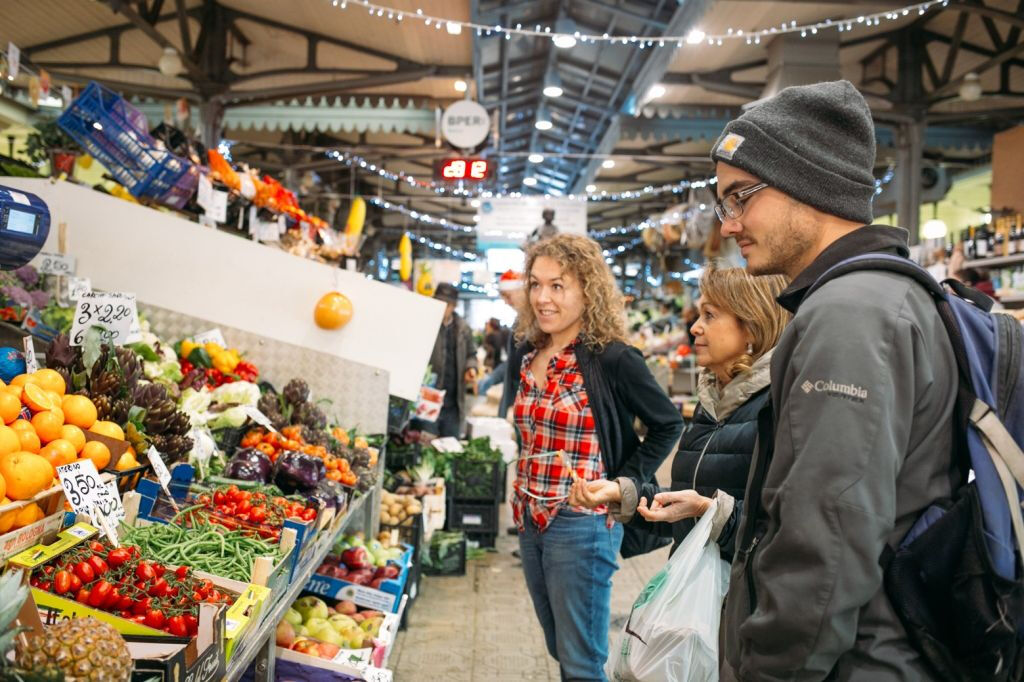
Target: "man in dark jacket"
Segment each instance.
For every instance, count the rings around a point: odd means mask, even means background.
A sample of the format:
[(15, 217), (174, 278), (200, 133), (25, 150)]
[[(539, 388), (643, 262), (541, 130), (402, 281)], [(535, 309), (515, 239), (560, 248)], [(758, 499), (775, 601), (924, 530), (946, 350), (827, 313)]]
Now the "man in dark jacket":
[(466, 385), (475, 379), (477, 362), (475, 345), (472, 332), (467, 324), (455, 311), (459, 291), (450, 283), (440, 283), (435, 290), (434, 298), (444, 301), (447, 306), (430, 360), (432, 369), (437, 375), (437, 388), (446, 391), (442, 409), (433, 429), (441, 437), (459, 437), (462, 433), (466, 415)]
[(868, 252), (909, 255), (905, 230), (871, 225), (874, 184), (875, 139), (872, 117), (864, 98), (847, 80), (787, 88), (729, 123), (711, 153), (717, 165), (718, 212), (723, 236), (735, 238), (752, 274), (782, 273), (793, 280), (778, 301), (795, 315), (775, 350), (771, 371), (771, 399), (775, 415), (766, 414), (736, 537), (736, 551), (723, 625), (727, 656), (722, 679), (763, 680), (862, 680), (874, 682), (934, 679), (910, 643), (884, 592), (881, 559), (887, 546), (896, 546), (923, 510), (952, 491), (956, 475), (952, 464), (952, 424), (957, 372), (949, 340), (929, 294), (919, 284), (894, 273), (858, 270), (835, 279), (808, 296), (812, 284), (832, 266), (847, 258)]

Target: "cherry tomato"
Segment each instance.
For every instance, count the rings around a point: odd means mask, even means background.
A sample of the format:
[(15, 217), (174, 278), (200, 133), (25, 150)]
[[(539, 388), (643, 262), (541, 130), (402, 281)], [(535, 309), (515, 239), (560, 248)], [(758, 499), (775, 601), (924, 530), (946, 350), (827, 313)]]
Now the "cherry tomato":
[(301, 514), (301, 518), (305, 521), (311, 521), (316, 519), (317, 515), (317, 510), (311, 507), (305, 509)]
[(54, 590), (57, 595), (62, 595), (68, 592), (71, 588), (71, 574), (65, 570), (56, 571), (54, 578)]
[(168, 583), (162, 578), (157, 578), (149, 588), (148, 593), (151, 597), (158, 598), (166, 596), (168, 594), (169, 588)]
[(167, 620), (168, 632), (174, 636), (185, 637), (188, 635), (188, 629), (184, 617), (180, 615), (176, 615)]
[(130, 597), (125, 595), (121, 595), (116, 606), (117, 609), (121, 611), (126, 611), (130, 612), (134, 604), (134, 600)]
[(88, 600), (88, 605), (95, 607), (99, 607), (105, 603), (111, 592), (112, 588), (111, 584), (105, 580), (100, 579), (92, 588)]
[(51, 581), (47, 580), (39, 583), (37, 588), (44, 591), (50, 591), (52, 585)]
[(152, 565), (155, 577), (159, 578), (163, 576), (166, 571), (166, 567), (159, 563), (153, 563)]
[(106, 548), (101, 542), (93, 541), (89, 543), (90, 549), (95, 552), (102, 552), (100, 553), (106, 552)]
[(213, 503), (218, 506), (223, 504), (227, 501), (227, 497), (225, 493), (221, 491), (216, 491), (213, 496)]
[(265, 521), (267, 516), (266, 506), (258, 505), (256, 506), (252, 506), (249, 511), (249, 515), (251, 520), (256, 523), (261, 523)]
[(242, 514), (248, 513), (252, 506), (249, 500), (243, 498), (237, 505), (236, 509), (237, 513)]
[(191, 614), (186, 614), (183, 616), (187, 631), (189, 636), (194, 636), (198, 631), (198, 621), (197, 617)]
[(48, 565), (43, 568), (43, 573), (48, 576), (50, 576), (54, 573), (55, 569), (53, 565)]
[(98, 576), (102, 576), (109, 570), (109, 566), (105, 560), (99, 556), (94, 555), (88, 559), (89, 564), (93, 569), (97, 577)]
[(107, 555), (107, 563), (112, 567), (117, 567), (122, 565), (131, 559), (132, 555), (131, 551), (124, 547), (112, 549)]
[(155, 629), (160, 629), (164, 626), (166, 619), (164, 612), (159, 609), (150, 609), (145, 614), (144, 624)]
[(90, 564), (85, 561), (80, 561), (73, 569), (75, 574), (79, 577), (83, 584), (91, 583), (96, 577), (95, 570)]
[(148, 596), (134, 603), (131, 608), (134, 615), (145, 615), (150, 609), (153, 601), (152, 598)]
[(112, 586), (109, 596), (103, 601), (102, 608), (109, 610), (118, 610), (122, 595), (117, 588)]
[(83, 586), (82, 582), (78, 576), (71, 572), (69, 572), (70, 580), (70, 584), (69, 591), (77, 593), (77, 591)]
[(178, 579), (183, 580), (188, 576), (189, 572), (189, 567), (184, 565), (179, 567), (175, 570), (175, 574)]
[(145, 615), (140, 615), (136, 614), (131, 617), (131, 620), (139, 624), (144, 624)]
[(153, 567), (149, 563), (143, 562), (137, 566), (135, 573), (140, 580), (145, 581), (153, 580), (156, 576)]

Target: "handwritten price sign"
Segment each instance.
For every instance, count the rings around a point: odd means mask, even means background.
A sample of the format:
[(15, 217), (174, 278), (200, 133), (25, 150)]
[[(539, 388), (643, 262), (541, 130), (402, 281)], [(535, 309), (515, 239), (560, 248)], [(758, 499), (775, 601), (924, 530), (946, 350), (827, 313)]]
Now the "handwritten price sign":
[(41, 259), (39, 270), (42, 274), (59, 275), (74, 275), (76, 271), (76, 261), (74, 257), (61, 254), (47, 253), (43, 253), (39, 255)]
[(89, 329), (97, 326), (104, 330), (104, 340), (115, 345), (123, 345), (130, 342), (137, 316), (137, 308), (134, 294), (120, 293), (92, 293), (82, 295), (77, 305), (70, 335), (71, 346), (81, 346)]
[(69, 502), (76, 513), (88, 514), (96, 519), (112, 543), (117, 544), (117, 538), (112, 525), (125, 516), (120, 496), (104, 485), (92, 460), (84, 459), (57, 467), (57, 474)]

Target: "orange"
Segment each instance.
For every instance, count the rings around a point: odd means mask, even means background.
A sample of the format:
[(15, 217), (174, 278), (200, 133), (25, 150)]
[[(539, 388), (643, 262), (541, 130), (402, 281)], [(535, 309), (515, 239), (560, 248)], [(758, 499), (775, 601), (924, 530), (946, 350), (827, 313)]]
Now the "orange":
[(26, 383), (30, 381), (30, 375), (26, 374), (21, 374), (14, 377), (11, 381), (9, 385), (16, 387), (23, 387)]
[(17, 431), (7, 426), (0, 426), (0, 455), (18, 451), (21, 449), (19, 436)]
[[(86, 442), (86, 438), (83, 430), (79, 427), (72, 424), (66, 424), (61, 427), (61, 438), (70, 442), (75, 448), (76, 453), (80, 453)], [(2, 432), (0, 432), (0, 439), (2, 439)]]
[(16, 431), (21, 431), (26, 430), (34, 432), (35, 430), (30, 421), (23, 419), (19, 419), (8, 425), (8, 426)]
[(21, 450), (33, 453), (38, 453), (41, 447), (41, 440), (34, 430), (21, 429), (17, 432), (19, 437)]
[(51, 396), (42, 387), (30, 382), (23, 387), (22, 401), (34, 412), (49, 410), (56, 406), (60, 404), (55, 405)]
[(6, 482), (6, 495), (14, 500), (21, 500), (28, 499), (50, 486), (54, 479), (53, 469), (48, 461), (37, 454), (21, 451), (0, 456), (0, 474)]
[(5, 391), (0, 391), (0, 418), (5, 424), (9, 424), (17, 419), (20, 413), (21, 405), (20, 399), (12, 393)]
[(97, 441), (88, 441), (80, 454), (80, 459), (91, 459), (96, 466), (97, 470), (101, 470), (109, 465), (111, 458), (111, 454), (107, 446)]
[(55, 407), (48, 411), (58, 416), (62, 425), (64, 424), (65, 420), (64, 412), (60, 406), (61, 402), (59, 399), (55, 402)]
[(20, 404), (23, 388), (20, 386), (12, 386), (3, 387), (2, 391), (9, 393), (14, 396), (18, 399)]
[(344, 326), (351, 320), (353, 313), (353, 307), (349, 298), (339, 292), (333, 291), (324, 295), (315, 306), (314, 317), (315, 322), (320, 328), (331, 330), (339, 329)]
[(51, 391), (63, 396), (66, 391), (66, 383), (63, 377), (56, 370), (45, 368), (37, 371), (31, 375), (33, 381), (48, 391)]
[[(0, 534), (4, 534), (11, 530), (16, 516), (19, 510), (15, 509), (0, 514)], [(0, 501), (0, 506), (5, 506), (11, 504), (11, 500), (5, 496)]]
[(52, 465), (56, 476), (56, 467), (73, 462), (78, 458), (73, 444), (68, 441), (61, 439), (56, 439), (42, 448), (39, 454), (43, 457)]
[(51, 391), (47, 390), (46, 393), (50, 398), (53, 406), (49, 409), (60, 409), (62, 402), (63, 396), (55, 391)]
[(107, 421), (96, 421), (88, 430), (92, 432), (118, 440), (125, 441), (125, 435), (120, 426), (113, 422)]
[(61, 437), (61, 429), (63, 425), (63, 421), (62, 416), (52, 411), (43, 411), (34, 415), (31, 422), (42, 443), (47, 443)]
[(32, 524), (44, 518), (45, 515), (41, 508), (35, 503), (31, 503), (17, 511), (12, 525), (12, 529), (18, 529)]
[(139, 463), (135, 456), (132, 452), (128, 451), (121, 455), (115, 467), (116, 471), (123, 471), (135, 468), (139, 466)]
[(95, 406), (89, 398), (79, 395), (69, 395), (63, 399), (61, 407), (64, 412), (66, 423), (74, 425), (84, 429), (89, 429), (97, 421), (97, 411)]

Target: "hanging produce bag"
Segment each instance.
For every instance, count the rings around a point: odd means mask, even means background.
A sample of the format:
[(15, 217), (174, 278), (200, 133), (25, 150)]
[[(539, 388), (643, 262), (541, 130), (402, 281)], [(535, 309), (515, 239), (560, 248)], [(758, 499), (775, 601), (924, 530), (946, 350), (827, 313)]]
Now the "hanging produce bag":
[(663, 569), (650, 580), (636, 601), (606, 667), (609, 678), (618, 682), (709, 682), (718, 680), (718, 639), (722, 604), (728, 587), (729, 565), (721, 559), (718, 544), (709, 540), (711, 523), (718, 505), (716, 500), (678, 548)]

